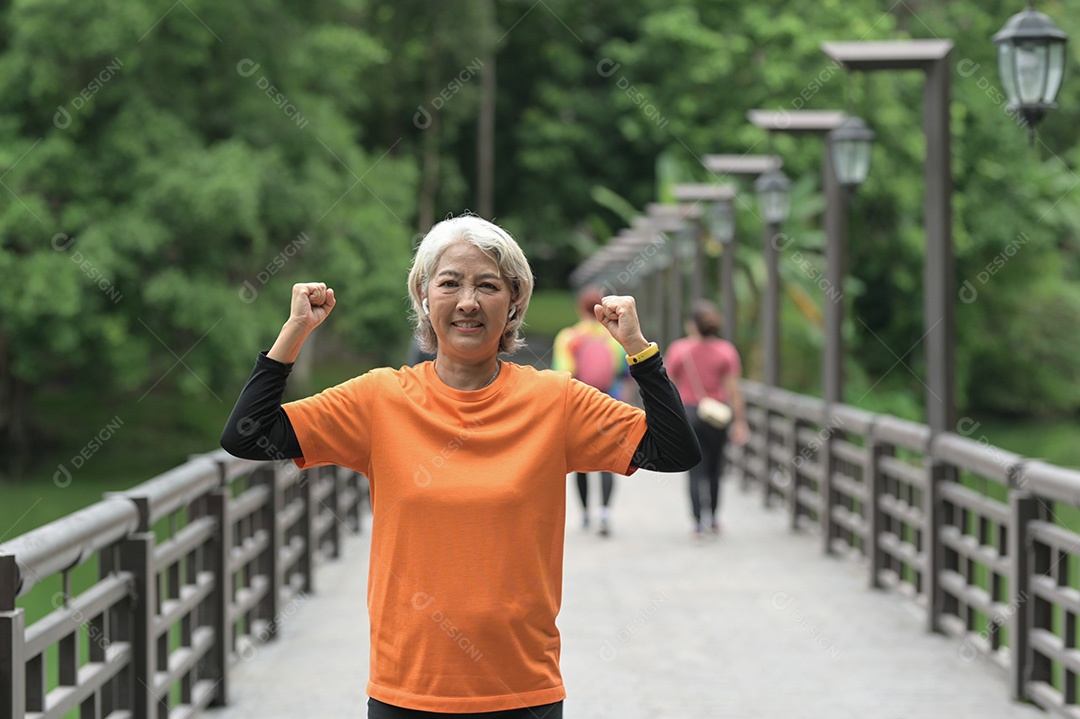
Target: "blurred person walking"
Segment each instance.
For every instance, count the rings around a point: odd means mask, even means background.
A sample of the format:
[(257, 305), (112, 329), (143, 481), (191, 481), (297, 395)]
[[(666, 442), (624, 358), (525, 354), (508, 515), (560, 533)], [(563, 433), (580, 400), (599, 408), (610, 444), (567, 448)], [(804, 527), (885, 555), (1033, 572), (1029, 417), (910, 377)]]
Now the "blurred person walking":
[[(569, 371), (572, 377), (601, 391), (616, 399), (624, 400), (628, 367), (622, 348), (617, 341), (597, 319), (595, 309), (602, 302), (603, 294), (599, 288), (590, 286), (580, 289), (577, 298), (579, 322), (560, 331), (554, 341), (552, 370)], [(601, 484), (601, 507), (599, 513), (599, 535), (607, 537), (610, 533), (610, 502), (614, 486), (614, 475), (603, 470), (600, 474)], [(576, 472), (576, 482), (583, 513), (582, 526), (587, 530), (590, 525), (588, 472)]]
[[(689, 491), (693, 521), (693, 536), (700, 539), (706, 531), (720, 533), (719, 512), (721, 483), (725, 470), (725, 449), (728, 438), (738, 444), (744, 443), (748, 436), (744, 403), (739, 387), (741, 360), (733, 344), (719, 337), (723, 317), (713, 302), (701, 300), (694, 304), (691, 320), (686, 324), (687, 337), (673, 342), (666, 353), (669, 375), (677, 387), (702, 451), (702, 460), (689, 470)], [(703, 397), (709, 397), (730, 406), (732, 421), (728, 426), (720, 427), (703, 419), (698, 410)], [(708, 514), (703, 511), (707, 504)]]

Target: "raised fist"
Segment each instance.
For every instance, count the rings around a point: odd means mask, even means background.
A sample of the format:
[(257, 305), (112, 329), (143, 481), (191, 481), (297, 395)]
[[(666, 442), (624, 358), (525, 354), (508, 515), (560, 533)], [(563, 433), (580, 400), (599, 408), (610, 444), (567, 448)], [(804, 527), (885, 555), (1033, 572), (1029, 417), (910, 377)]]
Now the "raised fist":
[(315, 329), (323, 322), (332, 310), (336, 303), (333, 289), (327, 288), (325, 283), (314, 282), (310, 283), (298, 283), (293, 286), (292, 291), (290, 316), (289, 321), (308, 331)]

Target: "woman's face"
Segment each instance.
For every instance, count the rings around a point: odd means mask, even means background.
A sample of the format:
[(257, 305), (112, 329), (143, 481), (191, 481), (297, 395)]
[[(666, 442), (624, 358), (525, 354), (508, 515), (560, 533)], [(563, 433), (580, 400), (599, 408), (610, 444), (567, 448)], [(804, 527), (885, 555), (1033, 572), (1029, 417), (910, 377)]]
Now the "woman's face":
[(448, 246), (443, 252), (427, 286), (428, 316), (438, 340), (438, 353), (462, 361), (481, 361), (497, 354), (500, 339), (505, 330), (511, 305), (511, 292), (508, 280), (501, 276), (497, 263), (474, 245), (464, 240), (458, 240)]

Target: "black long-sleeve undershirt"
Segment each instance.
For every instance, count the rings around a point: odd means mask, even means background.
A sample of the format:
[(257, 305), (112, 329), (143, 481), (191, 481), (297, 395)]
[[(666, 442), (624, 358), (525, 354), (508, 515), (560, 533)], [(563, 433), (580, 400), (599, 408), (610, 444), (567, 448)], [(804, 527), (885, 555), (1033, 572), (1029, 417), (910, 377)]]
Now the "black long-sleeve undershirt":
[[(281, 404), (292, 365), (271, 360), (264, 352), (259, 355), (252, 373), (239, 396), (221, 436), (221, 447), (235, 456), (251, 460), (294, 459), (304, 456), (298, 438)], [(667, 375), (660, 354), (631, 367), (630, 372), (639, 386), (648, 427), (633, 456), (632, 466), (663, 472), (685, 471), (700, 462), (701, 452), (695, 434), (690, 425), (677, 390)]]

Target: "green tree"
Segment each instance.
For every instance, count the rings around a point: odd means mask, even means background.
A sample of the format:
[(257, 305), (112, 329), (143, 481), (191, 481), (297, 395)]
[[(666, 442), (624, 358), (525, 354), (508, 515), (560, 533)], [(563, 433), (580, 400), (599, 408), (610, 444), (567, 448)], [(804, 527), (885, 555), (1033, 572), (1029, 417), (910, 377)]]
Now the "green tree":
[(162, 380), (213, 401), (232, 394), (256, 350), (266, 344), (286, 310), (292, 278), (319, 276), (337, 285), (341, 305), (333, 329), (356, 347), (399, 347), (402, 286), (408, 259), (416, 175), (410, 164), (366, 148), (351, 115), (364, 105), (351, 86), (365, 73), (390, 61), (380, 41), (355, 26), (356, 2), (334, 2), (294, 8), (282, 2), (249, 7), (195, 1), (174, 6), (162, 17), (159, 4), (141, 0), (90, 7), (65, 0), (11, 5), (4, 13), (6, 46), (0, 58), (2, 173), (11, 198), (0, 214), (0, 265), (13, 279), (0, 292), (0, 438), (6, 449), (25, 451), (33, 435), (30, 412), (34, 388), (48, 381), (89, 381), (107, 389), (141, 389), (147, 397)]

